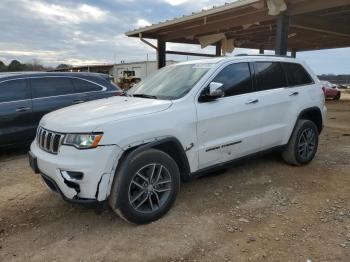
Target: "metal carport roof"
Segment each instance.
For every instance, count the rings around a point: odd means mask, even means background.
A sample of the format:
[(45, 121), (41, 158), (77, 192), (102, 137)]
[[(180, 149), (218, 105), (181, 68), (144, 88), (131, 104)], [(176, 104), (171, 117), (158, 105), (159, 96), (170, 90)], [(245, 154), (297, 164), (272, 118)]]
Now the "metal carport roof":
[[(164, 60), (162, 55), (166, 50), (165, 42), (196, 44), (204, 43), (199, 40), (207, 36), (222, 34), (227, 39), (232, 40), (235, 47), (246, 48), (278, 50), (277, 54), (285, 54), (287, 50), (292, 51), (302, 51), (346, 47), (350, 46), (350, 0), (241, 0), (203, 11), (132, 31), (127, 32), (126, 36), (154, 39), (158, 39), (158, 52), (160, 60)], [(222, 46), (218, 42), (213, 44), (219, 46), (215, 55), (221, 55), (218, 51)]]

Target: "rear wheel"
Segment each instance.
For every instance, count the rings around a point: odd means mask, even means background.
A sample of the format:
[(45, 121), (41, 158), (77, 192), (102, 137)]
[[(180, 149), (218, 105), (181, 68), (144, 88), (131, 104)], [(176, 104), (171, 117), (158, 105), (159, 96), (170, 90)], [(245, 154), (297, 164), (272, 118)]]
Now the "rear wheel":
[(287, 147), (282, 154), (283, 159), (289, 164), (298, 166), (305, 165), (311, 162), (314, 158), (318, 148), (319, 137), (319, 133), (317, 127), (313, 121), (307, 120), (299, 120), (294, 131), (293, 132)]
[(110, 198), (110, 204), (113, 210), (117, 212), (121, 217), (130, 222), (138, 224), (143, 224), (151, 222), (158, 219), (167, 213), (175, 201), (180, 185), (180, 175), (178, 167), (175, 161), (168, 155), (160, 150), (150, 149), (125, 159), (116, 175), (113, 185)]

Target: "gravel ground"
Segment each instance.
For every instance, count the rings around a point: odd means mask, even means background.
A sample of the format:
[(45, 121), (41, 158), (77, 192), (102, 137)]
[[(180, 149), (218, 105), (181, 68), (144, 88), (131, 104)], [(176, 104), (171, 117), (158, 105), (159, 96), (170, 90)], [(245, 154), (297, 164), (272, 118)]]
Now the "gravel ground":
[(328, 102), (329, 112), (327, 126), (321, 137), (319, 151), (315, 159), (309, 166), (298, 168), (289, 166), (283, 163), (278, 155), (274, 154), (248, 160), (225, 171), (184, 184), (175, 205), (168, 215), (156, 222), (145, 226), (137, 226), (126, 223), (108, 210), (99, 215), (93, 210), (65, 203), (47, 190), (37, 175), (33, 174), (28, 165), (25, 149), (0, 152), (0, 261), (285, 261), (345, 261), (350, 261), (350, 113), (350, 94), (339, 102)]

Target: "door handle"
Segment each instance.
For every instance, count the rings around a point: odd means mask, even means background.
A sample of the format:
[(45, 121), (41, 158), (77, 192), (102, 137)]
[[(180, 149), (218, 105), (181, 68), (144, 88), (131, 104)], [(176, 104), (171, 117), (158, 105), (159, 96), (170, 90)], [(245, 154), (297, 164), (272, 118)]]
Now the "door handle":
[(294, 92), (289, 95), (290, 96), (295, 96), (299, 95), (299, 92)]
[(18, 113), (22, 112), (26, 112), (30, 110), (32, 108), (28, 107), (19, 107), (21, 108), (17, 108), (16, 111), (16, 112), (20, 112)]
[(84, 103), (86, 101), (82, 100), (74, 100), (72, 103), (73, 105), (76, 104)]
[(245, 103), (248, 105), (251, 104), (255, 104), (259, 102), (259, 100), (257, 99), (253, 100), (249, 100)]

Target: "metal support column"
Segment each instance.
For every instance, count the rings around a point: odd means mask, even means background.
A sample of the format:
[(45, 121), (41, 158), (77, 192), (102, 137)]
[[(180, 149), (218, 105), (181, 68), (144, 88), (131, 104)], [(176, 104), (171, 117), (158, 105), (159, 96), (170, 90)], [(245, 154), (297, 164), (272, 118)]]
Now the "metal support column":
[(216, 56), (218, 57), (222, 56), (222, 45), (221, 41), (217, 43), (216, 46)]
[(275, 54), (278, 55), (287, 55), (288, 47), (288, 41), (289, 21), (289, 16), (284, 12), (282, 12), (279, 16), (277, 20), (276, 40), (275, 45)]
[(265, 51), (263, 46), (262, 45), (259, 49), (259, 54), (264, 54), (264, 50)]
[(157, 55), (158, 65), (158, 69), (162, 68), (166, 66), (166, 42), (158, 39), (158, 46)]

